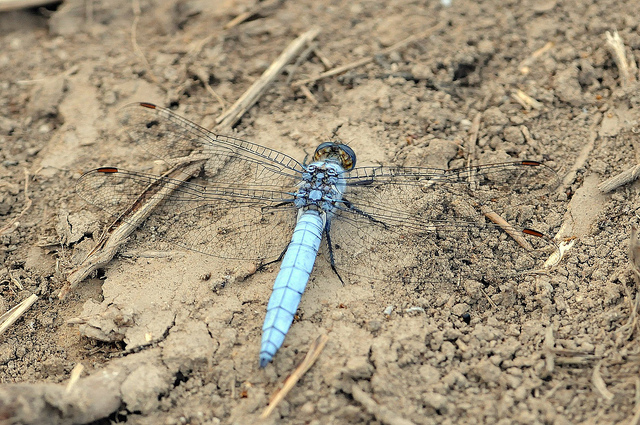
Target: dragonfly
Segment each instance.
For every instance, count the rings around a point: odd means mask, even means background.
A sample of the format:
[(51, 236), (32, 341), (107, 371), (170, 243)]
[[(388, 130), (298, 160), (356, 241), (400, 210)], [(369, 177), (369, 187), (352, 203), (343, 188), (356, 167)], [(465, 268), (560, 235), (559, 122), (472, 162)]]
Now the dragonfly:
[[(85, 173), (76, 183), (76, 191), (81, 197), (120, 220), (128, 220), (126, 213), (143, 195), (151, 199), (159, 193), (148, 189), (161, 186), (165, 189), (156, 209), (141, 228), (168, 243), (202, 253), (223, 258), (256, 261), (263, 264), (282, 260), (266, 310), (259, 359), (259, 367), (266, 367), (282, 345), (291, 326), (320, 251), (340, 280), (419, 282), (428, 274), (454, 278), (455, 270), (474, 270), (483, 276), (476, 266), (481, 258), (502, 264), (508, 257), (515, 265), (531, 264), (519, 261), (522, 253), (538, 252), (549, 244), (543, 233), (511, 224), (507, 228), (533, 243), (528, 251), (519, 247), (495, 224), (485, 219), (476, 207), (490, 204), (513, 206), (507, 194), (534, 200), (544, 196), (555, 176), (553, 170), (540, 162), (524, 160), (450, 169), (372, 165), (356, 167), (356, 154), (350, 147), (337, 141), (325, 142), (317, 147), (310, 161), (300, 161), (281, 152), (237, 138), (216, 134), (162, 107), (149, 103), (136, 103), (124, 107), (119, 113), (119, 121), (133, 141), (151, 154), (171, 164), (188, 161), (196, 164), (197, 170), (189, 180), (105, 166)], [(531, 207), (524, 204), (523, 212), (517, 206), (513, 217), (530, 218)], [(435, 249), (438, 258), (425, 260), (422, 252)], [(472, 189), (475, 204), (465, 201)], [(476, 240), (475, 247), (464, 246), (470, 240)]]

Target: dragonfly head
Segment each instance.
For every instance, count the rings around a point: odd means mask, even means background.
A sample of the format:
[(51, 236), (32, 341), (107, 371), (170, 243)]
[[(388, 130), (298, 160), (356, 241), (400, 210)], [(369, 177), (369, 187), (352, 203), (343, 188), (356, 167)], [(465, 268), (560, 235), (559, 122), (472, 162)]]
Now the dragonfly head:
[(324, 142), (317, 147), (314, 154), (313, 159), (314, 162), (325, 160), (337, 162), (346, 171), (350, 171), (355, 167), (356, 161), (356, 156), (353, 150), (349, 147), (347, 145), (333, 142)]

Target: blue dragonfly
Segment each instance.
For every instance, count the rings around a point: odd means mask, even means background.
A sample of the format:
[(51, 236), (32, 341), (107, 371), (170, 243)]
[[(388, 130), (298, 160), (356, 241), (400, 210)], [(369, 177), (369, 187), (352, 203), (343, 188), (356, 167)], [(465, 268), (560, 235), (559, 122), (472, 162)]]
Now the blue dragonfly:
[[(526, 205), (547, 193), (556, 175), (551, 169), (536, 161), (516, 161), (453, 169), (382, 166), (356, 167), (356, 155), (349, 146), (335, 142), (320, 143), (309, 163), (299, 161), (283, 153), (233, 137), (218, 135), (164, 108), (148, 103), (136, 103), (124, 107), (119, 114), (120, 121), (134, 143), (141, 145), (149, 153), (170, 163), (186, 158), (195, 163), (198, 169), (193, 179), (188, 180), (105, 167), (87, 172), (77, 182), (76, 191), (82, 198), (121, 220), (127, 220), (125, 213), (145, 192), (148, 199), (158, 195), (150, 187), (166, 187), (170, 191), (141, 228), (172, 244), (217, 257), (257, 261), (263, 264), (282, 260), (267, 307), (259, 359), (260, 366), (265, 367), (284, 343), (320, 250), (340, 280), (349, 275), (349, 280), (419, 282), (434, 274), (453, 280), (459, 271), (476, 271), (479, 281), (485, 278), (477, 266), (480, 258), (503, 264), (508, 259), (521, 268), (533, 266), (531, 261), (520, 261), (550, 244), (541, 233), (524, 227), (508, 226), (508, 231), (519, 234), (531, 244), (528, 250), (516, 246), (498, 226), (488, 221), (467, 201), (471, 184), (476, 205), (502, 202), (504, 207), (513, 207), (509, 192), (522, 201), (516, 205), (514, 218), (532, 219), (531, 207)], [(421, 256), (425, 250), (436, 250), (437, 258), (424, 261)], [(464, 244), (476, 240), (475, 248)]]

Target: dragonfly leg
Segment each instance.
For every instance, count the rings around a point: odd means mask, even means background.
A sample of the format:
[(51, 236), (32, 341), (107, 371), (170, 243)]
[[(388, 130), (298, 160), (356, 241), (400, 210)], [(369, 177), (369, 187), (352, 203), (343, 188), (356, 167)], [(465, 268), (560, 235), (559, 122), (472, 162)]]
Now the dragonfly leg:
[(344, 211), (350, 211), (367, 218), (372, 222), (381, 225), (386, 229), (388, 229), (387, 224), (375, 218), (369, 214), (362, 210), (352, 205), (351, 202), (343, 198), (341, 201), (346, 208), (342, 208), (338, 207), (340, 209)]
[(261, 270), (267, 266), (281, 261), (286, 253), (289, 246), (289, 244), (287, 244), (277, 258), (264, 264), (260, 265), (259, 270)]
[(344, 287), (344, 282), (342, 278), (336, 269), (332, 243), (330, 233), (330, 225), (331, 219), (327, 219), (325, 227), (325, 232), (328, 249), (329, 255), (330, 265), (332, 269), (339, 279)]

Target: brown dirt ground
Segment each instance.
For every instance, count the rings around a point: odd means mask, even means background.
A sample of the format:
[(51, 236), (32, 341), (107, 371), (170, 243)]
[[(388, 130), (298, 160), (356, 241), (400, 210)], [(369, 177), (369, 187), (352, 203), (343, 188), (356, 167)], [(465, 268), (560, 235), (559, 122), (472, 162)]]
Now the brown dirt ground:
[[(34, 293), (40, 298), (0, 339), (0, 422), (5, 423), (89, 423), (182, 424), (253, 423), (319, 334), (328, 334), (329, 342), (314, 366), (264, 423), (506, 424), (637, 423), (640, 412), (640, 355), (637, 342), (637, 287), (628, 265), (630, 233), (640, 206), (637, 183), (625, 186), (606, 196), (598, 192), (596, 184), (640, 161), (638, 69), (625, 82), (606, 45), (606, 32), (618, 30), (634, 63), (640, 62), (640, 28), (633, 0), (456, 1), (447, 9), (435, 1), (277, 1), (234, 28), (224, 29), (225, 23), (253, 6), (253, 1), (142, 1), (136, 40), (148, 64), (132, 48), (132, 2), (119, 0), (108, 2), (67, 1), (56, 10), (20, 10), (0, 13), (0, 220), (11, 224), (28, 205), (27, 212), (0, 237), (0, 313)], [(239, 136), (301, 158), (335, 131), (359, 153), (359, 164), (425, 165), (447, 139), (461, 146), (444, 166), (458, 166), (468, 154), (467, 140), (472, 118), (482, 113), (476, 158), (527, 158), (545, 161), (565, 179), (560, 191), (552, 194), (537, 222), (547, 232), (577, 238), (576, 244), (559, 266), (525, 279), (509, 278), (485, 286), (453, 281), (435, 291), (402, 288), (400, 283), (341, 285), (326, 264), (318, 264), (284, 346), (265, 371), (256, 365), (262, 321), (277, 265), (252, 274), (252, 266), (170, 249), (168, 256), (143, 255), (155, 247), (139, 233), (125, 250), (140, 254), (117, 257), (101, 274), (87, 280), (63, 302), (55, 297), (69, 272), (92, 244), (105, 217), (74, 195), (74, 182), (87, 170), (104, 165), (151, 171), (153, 159), (122, 136), (114, 117), (120, 106), (136, 100), (170, 106), (210, 129), (223, 108), (204, 83), (231, 105), (295, 37), (314, 26), (322, 28), (317, 45), (331, 63), (339, 66), (371, 55), (396, 42), (442, 22), (448, 25), (427, 38), (346, 73), (308, 86), (317, 104), (289, 86), (285, 71), (235, 128)], [(77, 407), (61, 389), (78, 363), (84, 366)], [(319, 58), (313, 54), (295, 70), (294, 81), (326, 70)], [(541, 102), (541, 108), (527, 110), (511, 96), (519, 89)], [(92, 316), (93, 326), (67, 325), (69, 319)], [(28, 204), (24, 188), (26, 170), (29, 177)], [(533, 55), (550, 42), (554, 45), (537, 56)]]

